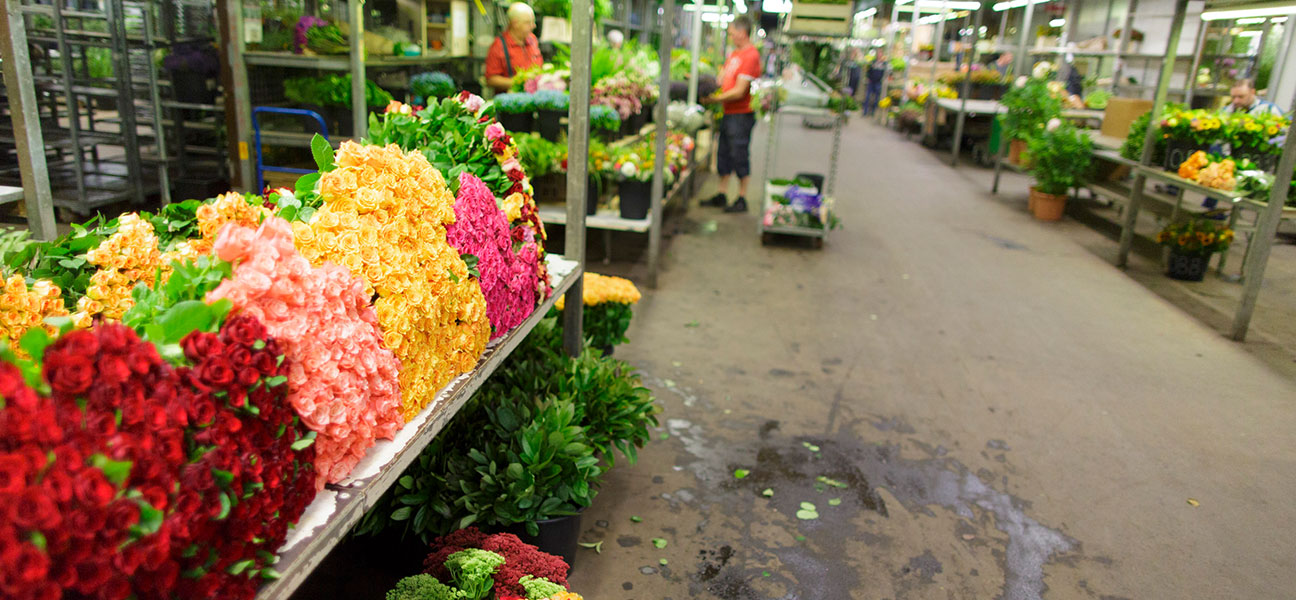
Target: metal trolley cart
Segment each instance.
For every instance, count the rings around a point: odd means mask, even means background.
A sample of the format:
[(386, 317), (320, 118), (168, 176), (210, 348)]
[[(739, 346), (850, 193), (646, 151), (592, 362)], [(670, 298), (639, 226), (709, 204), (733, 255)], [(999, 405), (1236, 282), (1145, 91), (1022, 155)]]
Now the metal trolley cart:
[[(772, 112), (764, 168), (765, 182), (758, 228), (762, 244), (768, 244), (776, 234), (810, 237), (815, 248), (821, 248), (829, 233), (829, 213), (834, 202), (833, 195), (842, 131), (847, 116), (843, 113), (836, 113), (828, 109), (796, 106), (778, 106), (777, 101)], [(783, 115), (801, 116), (805, 125), (809, 122), (827, 123), (831, 125), (833, 137), (827, 177), (818, 188), (824, 199), (819, 209), (820, 227), (806, 227), (782, 225), (765, 225), (765, 217), (774, 196), (786, 190), (786, 186), (777, 186), (769, 182), (769, 177), (774, 174), (777, 161), (774, 155), (777, 147), (781, 119)]]

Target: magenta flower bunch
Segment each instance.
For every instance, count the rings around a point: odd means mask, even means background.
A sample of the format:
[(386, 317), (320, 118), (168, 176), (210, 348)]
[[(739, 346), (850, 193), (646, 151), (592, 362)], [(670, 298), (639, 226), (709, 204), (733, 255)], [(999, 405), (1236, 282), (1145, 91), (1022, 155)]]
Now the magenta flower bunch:
[(451, 245), (461, 253), (476, 257), (480, 283), (487, 305), (486, 312), (492, 326), (492, 338), (499, 337), (525, 320), (533, 311), (537, 303), (536, 269), (535, 265), (538, 261), (538, 248), (534, 241), (523, 241), (519, 250), (515, 251), (506, 214), (497, 204), (494, 196), (488, 186), (478, 178), (468, 173), (461, 173), (458, 194), (454, 206), (455, 222), (447, 228), (447, 238)]

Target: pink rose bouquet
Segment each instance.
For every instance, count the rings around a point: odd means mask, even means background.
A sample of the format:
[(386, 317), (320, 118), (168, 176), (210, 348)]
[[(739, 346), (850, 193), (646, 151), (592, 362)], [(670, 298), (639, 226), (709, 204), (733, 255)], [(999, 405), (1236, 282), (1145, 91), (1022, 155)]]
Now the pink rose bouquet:
[(216, 256), (235, 265), (233, 275), (208, 295), (208, 302), (228, 297), (237, 311), (256, 317), (281, 344), (288, 361), (289, 401), (310, 429), (316, 431), (316, 487), (345, 478), (378, 438), (391, 439), (402, 425), (399, 379), (400, 365), (393, 353), (383, 345), (376, 314), (364, 292), (364, 283), (343, 267), (328, 262), (315, 269), (294, 247), (293, 230), (287, 221), (276, 217), (266, 219), (257, 230), (232, 224), (221, 231), (214, 246)]
[(462, 254), (470, 254), (476, 257), (480, 283), (487, 303), (486, 312), (493, 328), (492, 338), (497, 338), (525, 320), (533, 311), (536, 304), (539, 255), (539, 249), (533, 238), (527, 240), (525, 234), (520, 250), (515, 252), (508, 220), (503, 210), (499, 208), (491, 191), (480, 179), (468, 173), (462, 173), (460, 178), (458, 195), (454, 206), (455, 222), (447, 227), (447, 240)]

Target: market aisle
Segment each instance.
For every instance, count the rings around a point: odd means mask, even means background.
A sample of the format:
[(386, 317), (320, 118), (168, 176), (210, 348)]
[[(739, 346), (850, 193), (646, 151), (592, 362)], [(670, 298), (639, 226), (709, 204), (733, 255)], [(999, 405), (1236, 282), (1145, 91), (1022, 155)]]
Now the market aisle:
[[(603, 541), (601, 554), (582, 549), (572, 579), (575, 589), (598, 598), (1068, 598), (1277, 597), (1296, 586), (1296, 542), (1284, 530), (1296, 517), (1296, 448), (1289, 442), (1296, 427), (1296, 386), (1058, 232), (989, 196), (984, 185), (939, 163), (931, 152), (856, 118), (846, 134), (838, 196), (843, 229), (820, 252), (799, 247), (760, 247), (752, 216), (736, 217), (694, 207), (670, 245), (660, 290), (646, 292), (620, 356), (642, 369), (664, 406), (663, 426), (634, 468), (614, 470), (586, 518), (582, 542)], [(810, 168), (823, 164), (828, 136), (790, 125), (780, 152)]]

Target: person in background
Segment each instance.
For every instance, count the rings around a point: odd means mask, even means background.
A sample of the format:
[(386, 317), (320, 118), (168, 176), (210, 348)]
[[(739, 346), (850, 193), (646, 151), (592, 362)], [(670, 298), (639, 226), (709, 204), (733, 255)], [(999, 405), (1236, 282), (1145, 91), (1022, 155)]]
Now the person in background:
[(534, 13), (530, 6), (521, 2), (516, 2), (509, 7), (507, 13), (509, 24), (507, 30), (495, 39), (487, 54), (485, 65), (485, 75), (487, 84), (497, 92), (506, 92), (513, 86), (513, 77), (520, 71), (543, 64), (543, 59), (537, 38), (533, 33), (536, 26)]
[[(728, 26), (728, 37), (734, 45), (719, 78), (720, 92), (702, 99), (703, 104), (723, 104), (724, 115), (721, 121), (717, 150), (718, 193), (712, 198), (701, 203), (705, 206), (725, 207), (725, 212), (735, 213), (748, 211), (746, 199), (750, 173), (750, 141), (755, 119), (751, 105), (750, 85), (761, 73), (759, 50), (751, 43), (752, 21), (746, 15), (740, 15)], [(739, 195), (732, 205), (726, 206), (728, 183), (731, 174), (737, 174), (739, 181)]]
[(880, 99), (883, 80), (885, 76), (886, 66), (885, 59), (878, 55), (869, 65), (866, 76), (866, 94), (863, 103), (862, 111), (865, 116), (871, 115), (875, 112)]
[(1013, 72), (1014, 55), (1011, 51), (1007, 51), (1000, 54), (996, 60), (988, 66), (999, 73), (1005, 81)]
[(847, 75), (847, 88), (845, 91), (845, 95), (854, 97), (861, 87), (859, 87), (862, 73), (861, 56), (858, 49), (851, 49), (850, 56), (846, 67)]
[(613, 29), (609, 31), (606, 36), (610, 47), (615, 50), (621, 49), (624, 43), (624, 35), (621, 31)]
[(1275, 115), (1282, 115), (1283, 111), (1278, 106), (1272, 102), (1258, 97), (1253, 80), (1244, 78), (1236, 81), (1230, 91), (1231, 103), (1224, 108), (1222, 112), (1226, 114)]

